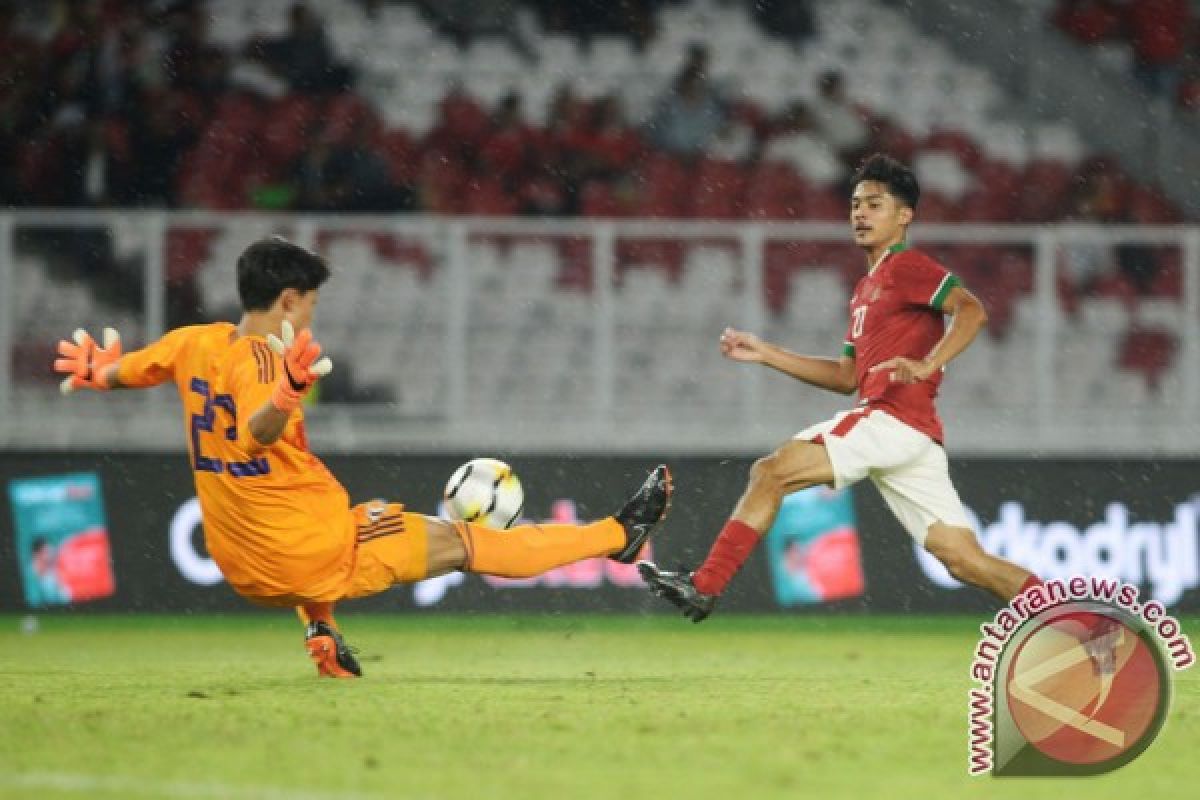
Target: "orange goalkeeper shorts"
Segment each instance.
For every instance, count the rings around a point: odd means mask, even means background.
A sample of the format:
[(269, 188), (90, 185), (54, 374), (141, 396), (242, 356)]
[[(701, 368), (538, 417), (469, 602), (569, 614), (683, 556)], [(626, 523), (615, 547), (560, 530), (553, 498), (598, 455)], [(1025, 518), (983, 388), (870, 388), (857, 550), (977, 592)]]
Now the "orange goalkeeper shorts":
[(354, 506), (351, 510), (356, 528), (355, 561), (342, 595), (343, 599), (362, 597), (382, 592), (396, 584), (422, 580), (426, 576), (428, 559), (428, 535), (425, 516), (418, 514), (405, 512), (402, 504), (373, 501)]

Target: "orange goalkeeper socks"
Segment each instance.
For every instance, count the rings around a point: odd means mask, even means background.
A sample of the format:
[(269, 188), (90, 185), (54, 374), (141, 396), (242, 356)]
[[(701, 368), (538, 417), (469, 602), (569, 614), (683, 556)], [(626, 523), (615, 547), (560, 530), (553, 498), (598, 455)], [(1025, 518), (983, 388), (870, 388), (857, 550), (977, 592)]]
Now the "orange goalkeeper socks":
[(334, 604), (329, 602), (321, 603), (309, 603), (296, 607), (296, 613), (305, 626), (316, 621), (324, 622), (336, 631), (337, 627), (333, 614)]
[(497, 530), (470, 523), (456, 525), (467, 549), (466, 571), (503, 577), (518, 578), (531, 577), (560, 566), (587, 558), (603, 556), (616, 552), (626, 544), (626, 535), (623, 527), (612, 517), (586, 525), (551, 524), (541, 525), (521, 525), (508, 530)]

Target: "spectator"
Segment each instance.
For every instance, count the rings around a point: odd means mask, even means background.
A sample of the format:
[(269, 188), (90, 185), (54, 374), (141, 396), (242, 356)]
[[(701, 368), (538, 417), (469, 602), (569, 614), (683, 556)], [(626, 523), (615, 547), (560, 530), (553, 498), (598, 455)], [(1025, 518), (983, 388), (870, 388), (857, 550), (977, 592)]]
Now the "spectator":
[(179, 167), (184, 155), (198, 140), (198, 131), (189, 123), (187, 99), (179, 92), (162, 92), (149, 96), (140, 115), (132, 119), (129, 134), (132, 157), (130, 161), (128, 183), (117, 188), (115, 194), (121, 202), (131, 205), (158, 207), (172, 207), (177, 205), (176, 182)]
[(1053, 23), (1065, 33), (1085, 44), (1096, 44), (1112, 38), (1117, 35), (1121, 24), (1121, 14), (1110, 0), (1060, 0), (1053, 16)]
[(686, 62), (674, 81), (672, 87), (659, 101), (648, 125), (650, 138), (660, 147), (671, 153), (686, 156), (695, 156), (703, 153), (725, 124), (726, 112), (725, 106), (708, 79), (707, 72), (708, 53), (702, 45), (691, 45), (689, 49)]
[(808, 110), (802, 103), (793, 102), (774, 124), (772, 134), (764, 146), (763, 160), (787, 164), (810, 181), (819, 185), (830, 185), (837, 182), (845, 172), (834, 149), (817, 128)]
[(819, 96), (812, 105), (811, 114), (816, 130), (820, 132), (838, 154), (845, 165), (855, 165), (861, 161), (869, 144), (870, 130), (863, 114), (851, 104), (845, 94), (844, 83), (841, 73), (835, 70), (822, 73), (818, 84)]
[[(1122, 216), (1119, 187), (1114, 175), (1102, 164), (1095, 164), (1086, 172), (1071, 201), (1071, 207), (1064, 221), (1082, 224), (1099, 224), (1119, 222)], [(1089, 293), (1104, 279), (1110, 277), (1115, 272), (1114, 253), (1110, 246), (1090, 238), (1068, 240), (1062, 248), (1063, 266), (1066, 275), (1081, 294)]]
[(758, 137), (753, 127), (743, 119), (734, 115), (730, 115), (707, 148), (707, 155), (713, 159), (743, 164), (749, 163), (757, 158), (759, 146)]
[(301, 158), (294, 171), (297, 184), (296, 209), (319, 211), (391, 211), (412, 209), (412, 194), (404, 187), (397, 187), (391, 182), (389, 167), (381, 155), (375, 151), (371, 141), (372, 128), (369, 119), (359, 118), (344, 141), (321, 137), (313, 148)]
[(611, 34), (629, 36), (640, 50), (654, 37), (654, 13), (657, 7), (663, 4), (662, 0), (607, 0), (603, 2), (563, 2), (559, 0), (533, 0), (543, 28), (549, 31), (574, 34), (586, 40), (596, 35)]
[(815, 30), (810, 0), (748, 0), (752, 16), (765, 33), (782, 38), (796, 46), (805, 40), (812, 36)]
[(261, 38), (251, 43), (251, 52), (256, 55), (285, 80), (292, 91), (304, 93), (321, 93), (346, 89), (352, 81), (349, 69), (335, 60), (323, 23), (304, 2), (297, 2), (292, 5), (289, 12), (289, 29), (283, 36), (276, 38)]
[(208, 41), (208, 16), (200, 5), (192, 3), (184, 3), (171, 8), (165, 17), (167, 39), (162, 57), (164, 77), (170, 87), (195, 93), (211, 106), (226, 87), (226, 75), (229, 65), (227, 55)]
[(1188, 0), (1137, 0), (1128, 4), (1127, 19), (1135, 60), (1135, 76), (1146, 89), (1160, 96), (1173, 97), (1179, 79), (1181, 64), (1187, 45), (1187, 37), (1190, 30), (1190, 12)]
[(587, 126), (588, 117), (591, 112), (587, 103), (582, 100), (569, 84), (562, 84), (556, 90), (549, 103), (545, 126), (534, 134), (538, 154), (542, 165), (541, 176), (556, 179), (561, 187), (560, 207), (573, 211), (577, 205), (585, 164), (579, 149), (579, 143)]
[(516, 21), (517, 4), (509, 0), (438, 0), (423, 4), (424, 11), (435, 21), (440, 32), (452, 38), (460, 48), (467, 47), (477, 38), (484, 35), (502, 36), (520, 53), (530, 55), (532, 51), (520, 35)]
[(500, 101), (492, 118), (491, 130), (479, 153), (479, 161), (486, 174), (510, 180), (524, 171), (530, 156), (532, 133), (523, 118), (520, 95), (510, 91)]
[(611, 180), (633, 163), (643, 148), (640, 136), (627, 124), (619, 96), (613, 92), (598, 99), (592, 106), (585, 125), (578, 126), (569, 142), (580, 158), (580, 168), (584, 179)]

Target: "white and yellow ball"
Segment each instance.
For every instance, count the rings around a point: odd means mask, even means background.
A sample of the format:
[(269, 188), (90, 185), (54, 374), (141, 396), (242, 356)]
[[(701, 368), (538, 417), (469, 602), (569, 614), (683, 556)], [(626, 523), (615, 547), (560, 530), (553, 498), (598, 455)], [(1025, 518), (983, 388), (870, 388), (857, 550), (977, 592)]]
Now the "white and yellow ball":
[(492, 528), (507, 529), (516, 521), (523, 507), (524, 495), (521, 483), (509, 465), (502, 461), (491, 458), (476, 458), (460, 466), (452, 475), (446, 485), (444, 495), (446, 512), (452, 519), (470, 522), (477, 522)]

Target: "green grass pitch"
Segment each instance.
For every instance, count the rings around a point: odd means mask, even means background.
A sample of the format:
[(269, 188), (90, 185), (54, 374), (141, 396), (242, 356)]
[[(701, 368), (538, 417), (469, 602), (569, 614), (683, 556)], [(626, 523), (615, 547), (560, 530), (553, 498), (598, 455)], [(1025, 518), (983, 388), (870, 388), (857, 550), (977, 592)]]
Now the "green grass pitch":
[[(0, 798), (268, 798), (275, 800), (498, 798), (767, 798), (1148, 797), (1189, 796), (1200, 783), (1200, 668), (1177, 676), (1173, 708), (1158, 741), (1138, 761), (1110, 775), (1078, 781), (966, 777), (966, 675), (980, 619), (961, 617), (718, 617), (698, 627), (670, 616), (387, 616), (344, 613), (339, 618), (349, 640), (360, 648), (367, 677), (360, 681), (318, 681), (303, 652), (299, 624), (288, 615), (176, 616), (43, 616), (39, 633), (22, 634), (15, 615), (0, 616)], [(1183, 630), (1196, 636), (1198, 620), (1186, 619)]]

